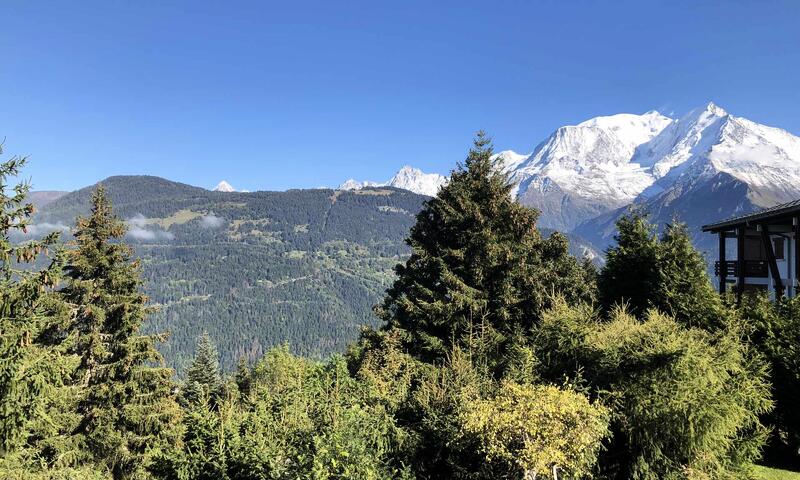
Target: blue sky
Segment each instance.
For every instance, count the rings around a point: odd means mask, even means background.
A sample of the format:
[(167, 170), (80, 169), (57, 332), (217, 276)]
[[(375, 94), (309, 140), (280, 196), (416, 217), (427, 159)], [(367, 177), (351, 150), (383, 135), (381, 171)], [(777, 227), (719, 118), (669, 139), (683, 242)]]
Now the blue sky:
[(658, 111), (680, 114), (711, 100), (735, 114), (800, 134), (800, 2), (687, 2), (557, 2), (303, 1), (159, 2), (6, 0), (0, 9), (0, 138), (5, 137), (6, 152), (31, 155), (28, 171), (36, 189), (75, 189), (115, 174), (152, 174), (209, 188), (224, 178), (238, 188), (268, 190), (335, 185), (350, 177), (384, 180), (405, 163), (444, 174), (465, 155), (474, 131), (482, 127), (494, 137), (497, 148), (527, 152), (557, 127), (608, 113)]

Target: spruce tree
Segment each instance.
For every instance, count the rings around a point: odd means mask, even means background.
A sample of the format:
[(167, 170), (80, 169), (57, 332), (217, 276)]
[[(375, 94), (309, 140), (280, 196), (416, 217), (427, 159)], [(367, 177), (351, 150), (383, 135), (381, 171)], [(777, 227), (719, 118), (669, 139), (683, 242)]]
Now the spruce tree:
[(216, 347), (207, 332), (204, 332), (198, 337), (195, 356), (187, 371), (184, 396), (190, 401), (196, 403), (203, 401), (214, 400), (218, 395), (222, 386), (222, 381), (219, 370), (219, 356)]
[(640, 317), (651, 307), (672, 315), (676, 320), (688, 326), (695, 326), (713, 330), (722, 327), (722, 320), (725, 316), (723, 304), (713, 287), (708, 276), (704, 257), (692, 244), (688, 229), (685, 224), (677, 222), (667, 225), (660, 239), (655, 235), (656, 227), (650, 223), (644, 214), (634, 211), (623, 217), (617, 223), (616, 245), (607, 250), (607, 261), (598, 278), (599, 297), (602, 308), (607, 312), (617, 305), (625, 304), (629, 312)]
[(86, 392), (79, 402), (78, 411), (81, 419), (74, 433), (82, 436), (93, 456), (110, 470), (115, 478), (128, 478), (147, 467), (150, 452), (173, 440), (170, 436), (179, 411), (173, 397), (172, 370), (157, 366), (162, 360), (155, 346), (161, 335), (142, 335), (141, 330), (149, 311), (146, 296), (140, 292), (141, 281), (139, 263), (132, 259), (132, 249), (121, 241), (126, 229), (124, 224), (113, 212), (102, 185), (92, 195), (90, 216), (78, 218), (75, 234), (75, 249), (71, 250), (65, 272), (68, 282), (61, 291), (62, 297), (76, 309), (72, 330), (76, 338), (74, 351), (81, 359), (73, 381)]
[(674, 222), (666, 227), (659, 244), (659, 264), (660, 284), (659, 291), (655, 297), (657, 303), (656, 307), (663, 311), (671, 314), (680, 322), (687, 326), (699, 327), (713, 330), (722, 327), (722, 321), (724, 317), (722, 300), (713, 287), (707, 272), (706, 258), (693, 246), (686, 223)]
[(591, 281), (578, 261), (568, 254), (566, 239), (558, 233), (544, 240), (536, 227), (538, 211), (518, 204), (512, 197), (513, 185), (494, 163), (492, 146), (488, 137), (480, 131), (466, 160), (453, 171), (449, 184), (443, 187), (435, 198), (428, 201), (420, 213), (407, 241), (412, 249), (411, 257), (403, 264), (396, 267), (397, 279), (376, 312), (387, 324), (387, 329), (398, 329), (409, 352), (426, 361), (442, 360), (455, 344), (470, 345), (482, 351), (490, 364), (497, 365), (505, 350), (534, 326), (555, 290), (572, 299), (590, 297), (592, 290)]
[(51, 315), (53, 298), (48, 292), (58, 281), (60, 274), (60, 259), (57, 254), (47, 268), (37, 270), (31, 267), (38, 257), (53, 250), (58, 240), (58, 233), (53, 233), (40, 240), (19, 242), (22, 238), (12, 236), (26, 233), (34, 210), (33, 205), (25, 202), (29, 187), (29, 183), (21, 183), (9, 190), (5, 181), (19, 175), (27, 159), (16, 156), (0, 164), (0, 467), (24, 445), (31, 433), (32, 424), (43, 416), (48, 397), (53, 394), (68, 369), (56, 350), (50, 348), (51, 340), (48, 335), (54, 320)]
[(653, 293), (657, 291), (661, 277), (658, 268), (658, 242), (654, 226), (649, 223), (645, 215), (638, 211), (632, 211), (627, 215), (622, 217), (616, 223), (617, 233), (615, 237), (616, 245), (606, 250), (606, 263), (598, 276), (598, 295), (600, 304), (605, 311), (610, 311), (616, 304), (625, 304), (630, 312), (638, 316), (653, 306)]

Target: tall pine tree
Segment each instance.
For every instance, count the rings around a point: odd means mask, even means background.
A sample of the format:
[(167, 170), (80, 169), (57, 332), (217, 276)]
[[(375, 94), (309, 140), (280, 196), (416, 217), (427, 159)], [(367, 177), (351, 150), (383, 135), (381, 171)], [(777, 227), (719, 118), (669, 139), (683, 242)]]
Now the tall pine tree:
[(113, 214), (111, 205), (102, 186), (91, 197), (91, 215), (78, 219), (75, 234), (75, 249), (71, 251), (65, 271), (68, 282), (61, 291), (62, 297), (76, 309), (72, 332), (76, 336), (75, 353), (81, 358), (74, 381), (85, 390), (78, 407), (81, 419), (75, 433), (82, 436), (93, 456), (110, 470), (115, 478), (131, 478), (147, 467), (151, 452), (176, 439), (172, 435), (179, 410), (173, 396), (172, 370), (158, 366), (162, 359), (154, 346), (161, 336), (142, 335), (141, 330), (149, 311), (146, 296), (140, 292), (141, 281), (139, 263), (132, 259), (132, 249), (120, 241), (126, 230), (124, 223)]
[(397, 279), (375, 312), (388, 323), (387, 328), (400, 330), (407, 349), (417, 357), (427, 361), (442, 360), (455, 344), (475, 346), (476, 339), (492, 369), (499, 365), (503, 352), (535, 325), (543, 309), (547, 307), (553, 292), (559, 292), (571, 299), (590, 297), (593, 287), (590, 277), (580, 263), (568, 254), (566, 238), (558, 233), (544, 240), (536, 227), (538, 211), (518, 204), (512, 197), (513, 185), (494, 163), (491, 142), (484, 133), (479, 132), (466, 160), (453, 171), (449, 184), (441, 189), (436, 197), (428, 201), (420, 213), (407, 241), (413, 252), (405, 264), (396, 266)]
[(63, 376), (69, 372), (57, 352), (50, 347), (52, 340), (46, 337), (53, 324), (50, 289), (57, 283), (60, 275), (60, 259), (57, 255), (47, 268), (37, 270), (30, 267), (39, 256), (53, 250), (59, 234), (53, 233), (37, 241), (25, 241), (19, 236), (26, 233), (35, 207), (25, 201), (30, 185), (22, 182), (10, 190), (6, 184), (7, 179), (19, 176), (26, 161), (25, 157), (14, 157), (0, 164), (0, 465), (7, 461), (28, 441), (32, 424), (43, 416), (47, 398), (61, 382)]
[(661, 286), (657, 296), (658, 308), (673, 315), (675, 319), (687, 326), (704, 328), (713, 330), (723, 326), (725, 314), (722, 300), (714, 288), (707, 272), (707, 262), (703, 255), (694, 247), (686, 223), (674, 222), (666, 226), (659, 243), (659, 269)]

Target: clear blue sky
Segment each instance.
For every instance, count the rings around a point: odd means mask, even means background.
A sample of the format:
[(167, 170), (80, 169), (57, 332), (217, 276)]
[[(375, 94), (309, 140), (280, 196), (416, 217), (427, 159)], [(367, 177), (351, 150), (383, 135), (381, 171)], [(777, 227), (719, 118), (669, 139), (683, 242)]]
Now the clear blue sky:
[(800, 1), (629, 2), (591, 1), (558, 2), (290, 1), (277, 2), (76, 1), (5, 0), (0, 10), (0, 138), (6, 137), (6, 152), (31, 155), (28, 173), (37, 189), (75, 189), (114, 174), (150, 174), (207, 187), (222, 179), (249, 190), (335, 185), (348, 178), (383, 180), (405, 163), (443, 174), (463, 158), (474, 131), (483, 127), (494, 137), (497, 148), (528, 152), (555, 128), (599, 115), (655, 109), (680, 114), (712, 100), (735, 114), (800, 133)]

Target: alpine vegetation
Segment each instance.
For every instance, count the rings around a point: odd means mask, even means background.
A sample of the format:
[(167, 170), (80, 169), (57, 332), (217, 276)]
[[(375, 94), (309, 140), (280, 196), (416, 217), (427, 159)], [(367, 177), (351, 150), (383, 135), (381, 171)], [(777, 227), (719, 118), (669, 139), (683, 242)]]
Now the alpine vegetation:
[[(165, 365), (156, 347), (168, 338), (148, 324), (157, 313), (143, 292), (142, 266), (124, 240), (136, 223), (121, 221), (102, 186), (92, 192), (90, 213), (76, 219), (72, 240), (60, 244), (58, 232), (36, 241), (12, 242), (10, 234), (27, 228), (34, 208), (26, 202), (27, 185), (0, 189), (1, 350), (0, 377), (0, 478), (183, 479), (687, 479), (750, 479), (756, 461), (795, 462), (800, 433), (797, 413), (800, 309), (794, 299), (775, 304), (755, 296), (739, 304), (716, 294), (686, 227), (676, 221), (659, 232), (636, 210), (621, 216), (603, 268), (571, 255), (567, 236), (539, 232), (539, 212), (514, 200), (515, 185), (486, 135), (479, 131), (466, 158), (418, 211), (406, 241), (411, 255), (400, 257), (384, 299), (374, 307), (375, 321), (343, 352), (318, 360), (292, 354), (290, 344), (271, 348), (256, 358), (243, 351), (236, 368), (222, 368), (214, 334), (205, 330), (194, 338), (194, 354), (179, 377)], [(377, 189), (351, 198), (373, 215), (383, 214), (370, 199), (394, 193)], [(14, 157), (0, 165), (0, 185), (17, 176), (25, 160)], [(185, 208), (180, 219), (185, 224), (228, 218)], [(238, 192), (206, 192), (234, 204)], [(651, 124), (667, 129), (669, 122), (651, 114)], [(209, 236), (225, 224), (199, 226)], [(327, 191), (321, 205), (346, 193)], [(304, 223), (293, 234), (310, 231)], [(178, 218), (159, 217), (162, 225)], [(253, 219), (245, 231), (258, 230)]]

